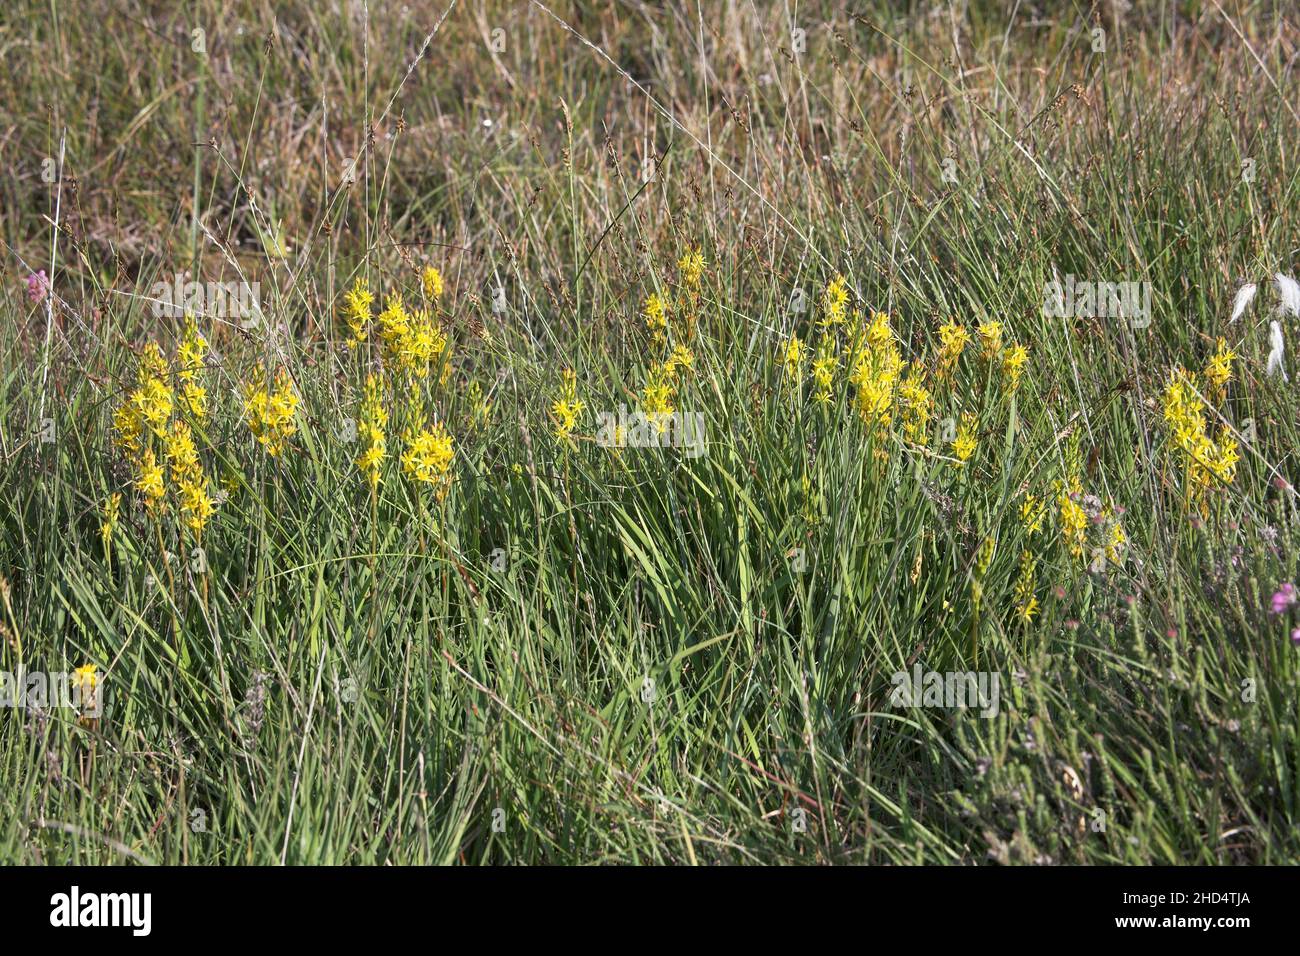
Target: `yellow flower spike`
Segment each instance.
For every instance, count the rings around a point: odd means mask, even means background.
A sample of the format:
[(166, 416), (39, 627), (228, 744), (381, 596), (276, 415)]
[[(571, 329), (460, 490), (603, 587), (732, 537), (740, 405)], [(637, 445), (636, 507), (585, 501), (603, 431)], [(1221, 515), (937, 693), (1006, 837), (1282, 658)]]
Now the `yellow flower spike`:
[(1232, 362), (1237, 358), (1237, 354), (1227, 346), (1226, 339), (1219, 337), (1216, 341), (1216, 351), (1211, 357), (1202, 373), (1207, 383), (1207, 391), (1211, 399), (1216, 402), (1221, 402), (1225, 396), (1227, 383), (1232, 379)]
[(104, 520), (100, 528), (101, 538), (106, 549), (110, 544), (117, 524), (122, 496), (121, 493), (112, 493), (105, 501), (102, 509)]
[[(877, 440), (874, 456), (883, 460), (888, 458), (886, 439), (893, 423), (903, 369), (905, 365), (887, 315), (881, 312), (873, 312), (865, 323), (859, 314), (855, 313), (850, 347), (851, 365), (850, 381), (856, 388), (855, 404), (860, 417), (873, 431)], [(916, 411), (926, 404), (926, 398), (913, 390), (910, 397), (919, 403)]]
[(1190, 500), (1199, 502), (1205, 508), (1204, 496), (1217, 484), (1229, 485), (1235, 477), (1235, 466), (1239, 462), (1238, 445), (1228, 428), (1221, 427), (1217, 443), (1208, 436), (1204, 402), (1198, 393), (1190, 375), (1184, 369), (1176, 368), (1172, 373), (1163, 396), (1163, 416), (1170, 430), (1176, 457), (1183, 467), (1185, 492)]
[(90, 723), (99, 713), (98, 688), (101, 682), (96, 665), (91, 662), (75, 669), (70, 676), (70, 682), (76, 693), (76, 702), (79, 706), (81, 723)]
[(410, 334), (411, 317), (400, 294), (386, 295), (384, 309), (377, 315), (376, 322), (380, 339), (384, 348), (386, 358), (394, 365), (400, 365), (401, 356), (406, 349)]
[(437, 499), (441, 501), (449, 489), (452, 480), (451, 468), (454, 457), (453, 440), (441, 422), (435, 422), (433, 426), (407, 435), (407, 448), (401, 458), (403, 471), (411, 480), (433, 485)]
[(1022, 502), (1019, 513), (1021, 524), (1028, 538), (1042, 530), (1047, 512), (1047, 503), (1033, 494), (1026, 494)]
[(140, 458), (138, 475), (135, 481), (135, 487), (144, 497), (146, 508), (151, 512), (157, 510), (161, 506), (165, 493), (163, 470), (157, 461), (153, 449), (147, 449)]
[(871, 314), (869, 325), (866, 330), (866, 343), (868, 348), (874, 350), (883, 350), (895, 342), (895, 336), (886, 313), (875, 311)]
[(667, 300), (657, 293), (652, 293), (644, 300), (643, 311), (647, 327), (652, 334), (653, 339), (657, 344), (666, 341), (669, 319), (670, 308)]
[(426, 297), (433, 300), (440, 299), (444, 293), (445, 283), (440, 271), (432, 265), (427, 265), (421, 275), (422, 288)]
[(1113, 564), (1120, 565), (1123, 561), (1123, 557), (1128, 541), (1126, 534), (1120, 522), (1116, 520), (1111, 524), (1105, 547), (1106, 558)]
[(1028, 357), (1028, 352), (1025, 346), (1016, 344), (1002, 353), (1003, 388), (1007, 395), (1014, 394), (1018, 389)]
[(204, 387), (193, 382), (184, 382), (181, 388), (181, 396), (183, 404), (188, 413), (194, 417), (196, 421), (202, 422), (206, 420), (207, 414), (207, 393)]
[(207, 392), (198, 380), (198, 374), (205, 368), (208, 351), (207, 342), (199, 332), (194, 317), (187, 315), (185, 328), (176, 353), (177, 376), (181, 383), (181, 406), (199, 422), (205, 421), (207, 413)]
[(829, 404), (832, 398), (834, 377), (838, 364), (834, 339), (826, 335), (819, 343), (816, 356), (812, 365), (812, 376), (814, 387), (814, 401), (820, 404)]
[(1019, 575), (1014, 588), (1015, 616), (1023, 625), (1030, 625), (1039, 612), (1039, 603), (1035, 595), (1036, 583), (1036, 562), (1032, 553), (1028, 549), (1021, 552)]
[(160, 346), (154, 342), (150, 342), (144, 347), (140, 361), (139, 376), (140, 381), (155, 380), (165, 382), (168, 377), (168, 365)]
[(821, 322), (824, 328), (828, 328), (843, 324), (847, 316), (848, 290), (846, 281), (842, 275), (837, 274), (825, 288), (822, 298), (823, 314)]
[(350, 331), (348, 346), (354, 348), (361, 342), (366, 340), (371, 319), (371, 308), (374, 302), (374, 296), (368, 285), (368, 280), (357, 276), (351, 289), (345, 293), (344, 318)]
[(247, 425), (257, 440), (273, 458), (282, 453), (288, 441), (296, 432), (295, 415), (299, 400), (287, 370), (282, 368), (277, 371), (274, 390), (267, 387), (264, 370), (260, 368), (255, 372), (254, 381), (245, 387), (244, 414)]
[(898, 387), (898, 400), (902, 410), (903, 433), (905, 440), (919, 446), (927, 446), (929, 439), (929, 422), (933, 406), (932, 394), (925, 384), (925, 373), (923, 364), (915, 360), (908, 368), (908, 373)]
[(197, 450), (194, 444), (191, 429), (184, 421), (178, 420), (173, 422), (164, 437), (164, 449), (169, 462), (175, 467), (179, 466), (180, 470), (185, 470), (188, 466), (197, 464)]
[(178, 483), (181, 516), (183, 521), (196, 535), (201, 534), (210, 518), (215, 512), (216, 506), (214, 500), (209, 496), (207, 480), (200, 470), (188, 475)]
[(688, 290), (692, 292), (698, 292), (702, 281), (702, 277), (706, 267), (706, 262), (698, 246), (687, 250), (679, 260), (678, 265), (682, 281)]
[(1072, 555), (1080, 556), (1085, 553), (1088, 518), (1082, 507), (1068, 494), (1061, 494), (1058, 498), (1061, 537)]
[(970, 335), (964, 326), (950, 322), (941, 326), (938, 331), (940, 349), (936, 373), (937, 379), (944, 380), (950, 376), (966, 346), (970, 341)]
[(113, 445), (122, 450), (130, 459), (134, 459), (142, 452), (143, 425), (139, 411), (134, 402), (129, 402), (115, 409), (113, 416), (113, 426), (114, 430)]
[(442, 357), (448, 346), (448, 341), (441, 329), (434, 321), (429, 311), (422, 309), (412, 317), (409, 327), (409, 336), (404, 349), (400, 366), (413, 373), (420, 378), (425, 378), (434, 362)]
[(198, 330), (195, 318), (187, 313), (184, 330), (176, 352), (177, 377), (182, 381), (190, 381), (205, 368), (208, 351), (208, 344)]
[(576, 374), (571, 368), (565, 368), (562, 373), (562, 384), (559, 397), (551, 404), (551, 411), (555, 422), (554, 429), (555, 438), (567, 440), (575, 428), (585, 408), (585, 403), (577, 397)]
[(130, 399), (139, 422), (156, 434), (161, 434), (171, 416), (174, 406), (174, 397), (172, 391), (162, 379), (150, 377), (142, 381), (135, 391), (131, 393)]
[(386, 438), (385, 427), (388, 421), (388, 414), (383, 405), (379, 380), (371, 373), (367, 376), (361, 410), (361, 418), (358, 431), (363, 443), (361, 454), (354, 460), (372, 488), (376, 488), (381, 482), (381, 471), (386, 451)]
[(678, 369), (690, 370), (693, 366), (694, 357), (692, 351), (684, 345), (676, 345), (664, 366), (670, 375), (675, 375)]
[(785, 348), (783, 358), (784, 376), (787, 384), (793, 389), (798, 389), (802, 382), (804, 364), (808, 355), (809, 349), (797, 335), (792, 335)]
[(1001, 323), (994, 321), (979, 324), (977, 332), (980, 339), (984, 358), (991, 360), (997, 358), (1003, 346), (1003, 329)]
[(977, 439), (976, 435), (977, 417), (971, 413), (964, 413), (958, 427), (956, 436), (950, 443), (951, 450), (958, 463), (958, 467), (963, 467), (970, 460), (977, 448)]

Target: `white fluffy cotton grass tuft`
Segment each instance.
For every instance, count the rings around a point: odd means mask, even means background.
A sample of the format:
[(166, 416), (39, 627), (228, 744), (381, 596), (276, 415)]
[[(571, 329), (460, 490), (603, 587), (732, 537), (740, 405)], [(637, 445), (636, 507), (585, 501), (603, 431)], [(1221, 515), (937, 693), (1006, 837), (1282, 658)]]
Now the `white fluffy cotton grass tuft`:
[(1300, 318), (1300, 284), (1293, 278), (1279, 272), (1274, 277), (1274, 281), (1279, 297), (1279, 310)]
[(1282, 329), (1280, 323), (1273, 319), (1270, 323), (1270, 350), (1267, 360), (1266, 373), (1269, 377), (1279, 373), (1285, 383), (1289, 380), (1284, 367), (1284, 345)]
[[(1278, 302), (1274, 314), (1280, 317), (1289, 315), (1300, 318), (1300, 283), (1290, 276), (1280, 272), (1273, 275), (1273, 283), (1278, 295)], [(1271, 377), (1279, 374), (1284, 382), (1290, 381), (1284, 366), (1285, 352), (1282, 324), (1277, 318), (1270, 321), (1269, 343), (1270, 347), (1266, 365), (1266, 376)], [(1249, 283), (1242, 286), (1235, 295), (1229, 324), (1237, 322), (1250, 306), (1258, 291), (1258, 284)]]
[(1237, 322), (1253, 300), (1258, 290), (1258, 286), (1254, 283), (1250, 283), (1241, 287), (1235, 296), (1230, 324)]

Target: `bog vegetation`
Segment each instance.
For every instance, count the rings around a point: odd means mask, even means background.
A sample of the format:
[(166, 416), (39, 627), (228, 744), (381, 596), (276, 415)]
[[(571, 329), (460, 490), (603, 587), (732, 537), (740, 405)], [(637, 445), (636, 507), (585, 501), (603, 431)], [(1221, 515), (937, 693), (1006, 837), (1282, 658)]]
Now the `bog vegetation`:
[[(1296, 608), (1298, 396), (1285, 349), (1298, 333), (1295, 21), (1285, 3), (1003, 10), (1003, 4), (800, 4), (796, 13), (751, 4), (382, 3), (161, 7), (85, 0), (0, 14), (1, 241), (0, 518), (0, 859), (44, 863), (1288, 863), (1300, 858), (1300, 611)], [(32, 675), (62, 675), (74, 694), (60, 703)]]

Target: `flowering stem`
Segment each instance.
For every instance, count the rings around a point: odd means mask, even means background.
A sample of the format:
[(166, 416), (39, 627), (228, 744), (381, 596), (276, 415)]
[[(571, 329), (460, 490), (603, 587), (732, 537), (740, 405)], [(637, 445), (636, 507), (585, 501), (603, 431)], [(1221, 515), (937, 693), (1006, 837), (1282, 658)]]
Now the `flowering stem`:
[(168, 580), (168, 588), (173, 637), (178, 663), (181, 655), (181, 642), (179, 622), (176, 609), (177, 608), (174, 576), (168, 559), (163, 536), (161, 518), (156, 518), (155, 523), (156, 537), (161, 558)]
[(377, 567), (376, 563), (377, 551), (377, 483), (371, 482), (371, 544), (369, 560), (371, 575), (371, 592), (370, 597), (371, 613), (369, 629), (369, 638), (372, 642), (375, 638), (377, 622)]

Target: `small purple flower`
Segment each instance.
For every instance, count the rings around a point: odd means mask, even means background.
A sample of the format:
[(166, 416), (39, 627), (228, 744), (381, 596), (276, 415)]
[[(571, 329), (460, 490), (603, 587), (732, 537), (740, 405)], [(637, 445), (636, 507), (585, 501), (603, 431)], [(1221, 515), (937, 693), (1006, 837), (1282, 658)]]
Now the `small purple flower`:
[(30, 274), (27, 278), (27, 295), (30, 302), (37, 303), (42, 302), (50, 290), (49, 280), (44, 270)]
[(1272, 615), (1280, 615), (1284, 613), (1297, 602), (1296, 588), (1292, 582), (1285, 582), (1279, 586), (1279, 590), (1272, 595), (1271, 604)]
[(1300, 625), (1291, 632), (1291, 640), (1294, 645), (1300, 646)]

